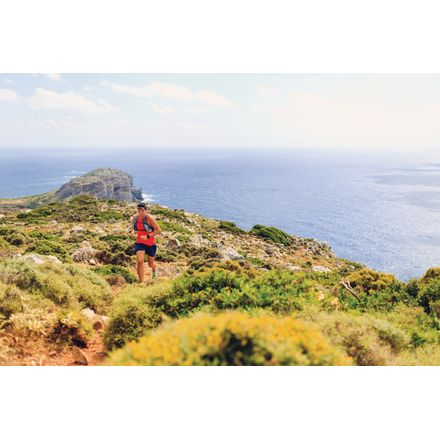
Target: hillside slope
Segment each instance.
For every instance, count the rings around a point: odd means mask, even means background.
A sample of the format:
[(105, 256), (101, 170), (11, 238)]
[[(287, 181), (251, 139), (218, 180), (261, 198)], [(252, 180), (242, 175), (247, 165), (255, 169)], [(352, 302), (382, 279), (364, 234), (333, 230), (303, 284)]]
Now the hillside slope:
[(244, 231), (231, 222), (206, 218), (200, 215), (156, 205), (150, 210), (163, 229), (158, 250), (159, 279), (140, 286), (137, 282), (132, 240), (128, 233), (136, 204), (114, 200), (100, 200), (85, 194), (27, 209), (11, 205), (0, 214), (0, 364), (11, 365), (349, 365), (440, 365), (439, 325), (440, 301), (440, 269), (431, 269), (420, 279), (404, 284), (391, 275), (376, 272), (356, 263), (337, 258), (327, 244), (290, 235), (275, 228), (257, 225), (249, 231)]

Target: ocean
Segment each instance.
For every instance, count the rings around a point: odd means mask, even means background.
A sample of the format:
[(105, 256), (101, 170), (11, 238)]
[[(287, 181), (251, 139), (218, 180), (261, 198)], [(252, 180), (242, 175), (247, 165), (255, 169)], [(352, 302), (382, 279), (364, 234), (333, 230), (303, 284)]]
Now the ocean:
[(435, 155), (362, 154), (276, 150), (189, 150), (177, 149), (132, 151), (131, 150), (65, 151), (6, 150), (0, 151), (0, 197), (16, 197), (40, 193), (55, 189), (68, 180), (98, 167), (117, 167), (133, 175), (135, 186), (142, 187), (147, 200), (174, 208), (180, 208), (214, 218), (229, 220), (247, 230), (255, 224), (272, 225), (293, 234), (328, 242), (338, 256), (363, 263), (377, 270), (393, 273), (402, 280), (421, 276), (430, 266), (440, 266), (440, 158)]

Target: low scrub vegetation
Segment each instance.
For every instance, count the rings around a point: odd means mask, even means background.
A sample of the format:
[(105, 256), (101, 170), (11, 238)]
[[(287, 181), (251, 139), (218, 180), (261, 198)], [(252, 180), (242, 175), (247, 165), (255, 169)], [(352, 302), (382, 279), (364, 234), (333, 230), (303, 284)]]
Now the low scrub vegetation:
[(291, 236), (283, 231), (274, 227), (269, 226), (265, 226), (257, 224), (251, 229), (250, 233), (257, 236), (269, 241), (285, 245), (287, 246), (291, 244), (292, 240)]
[(108, 363), (112, 365), (255, 365), (349, 365), (352, 361), (342, 354), (339, 349), (331, 346), (319, 331), (290, 317), (278, 318), (265, 314), (258, 314), (251, 316), (242, 312), (228, 312), (213, 316), (205, 314), (197, 315), (189, 319), (178, 320), (148, 334), (137, 342), (133, 342), (112, 354)]

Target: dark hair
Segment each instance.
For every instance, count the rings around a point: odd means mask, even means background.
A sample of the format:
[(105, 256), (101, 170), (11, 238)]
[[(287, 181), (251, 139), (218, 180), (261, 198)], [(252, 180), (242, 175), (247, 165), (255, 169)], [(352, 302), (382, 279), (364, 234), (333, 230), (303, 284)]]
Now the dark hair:
[(146, 208), (146, 204), (144, 203), (140, 203), (136, 206), (139, 208), (147, 209)]

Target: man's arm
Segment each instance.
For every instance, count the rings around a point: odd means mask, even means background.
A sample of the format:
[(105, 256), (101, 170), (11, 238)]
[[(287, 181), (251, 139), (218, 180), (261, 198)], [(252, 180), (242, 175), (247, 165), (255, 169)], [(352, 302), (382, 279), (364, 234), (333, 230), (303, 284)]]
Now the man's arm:
[(130, 227), (129, 232), (131, 237), (137, 237), (137, 232), (133, 230), (133, 223), (135, 216), (134, 214), (131, 219)]
[(151, 215), (149, 215), (147, 220), (150, 226), (154, 228), (154, 231), (149, 233), (148, 232), (148, 236), (153, 237), (151, 236), (156, 236), (161, 234), (161, 229), (157, 222), (155, 220)]

